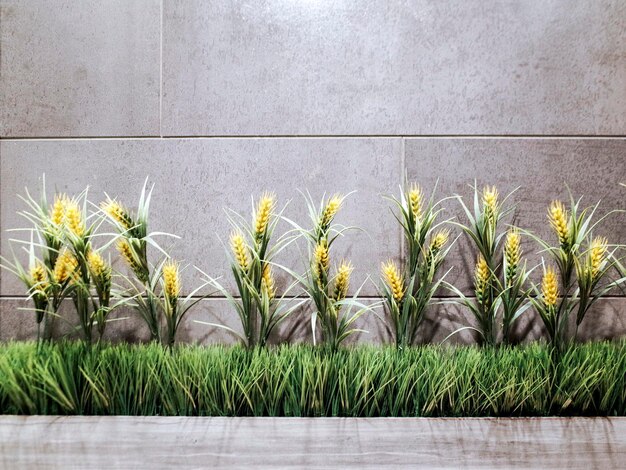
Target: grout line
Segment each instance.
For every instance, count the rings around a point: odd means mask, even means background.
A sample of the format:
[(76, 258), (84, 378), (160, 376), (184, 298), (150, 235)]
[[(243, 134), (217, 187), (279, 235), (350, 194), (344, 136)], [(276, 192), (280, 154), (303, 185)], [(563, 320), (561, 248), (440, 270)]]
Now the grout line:
[[(37, 141), (60, 140), (110, 140), (151, 139), (156, 140), (191, 139), (282, 139), (292, 138), (296, 139), (300, 138), (305, 139), (371, 139), (382, 138), (423, 139), (457, 139), (480, 140), (517, 140), (521, 139), (534, 140), (619, 140), (626, 139), (626, 135), (494, 135), (447, 135), (443, 134), (435, 135), (421, 135), (365, 134), (361, 135), (351, 134), (310, 134), (258, 135), (254, 134), (230, 135), (163, 135), (160, 128), (160, 135), (126, 136), (46, 136), (0, 137), (1, 141)], [(159, 117), (162, 118), (162, 89), (161, 89)]]
[[(1, 224), (3, 220), (2, 215), (3, 200), (0, 198), (0, 232), (5, 233)], [(2, 146), (0, 142), (0, 176), (2, 175), (2, 165), (3, 161), (2, 156)], [(0, 287), (3, 285), (2, 280), (5, 275), (6, 270), (0, 268)], [(0, 237), (0, 253), (4, 254), (3, 245), (3, 238), (5, 237)], [(0, 177), (0, 194), (3, 192), (1, 191), (3, 178)], [(0, 315), (0, 331), (2, 331), (2, 319)], [(1, 51), (1, 46), (0, 49)]]
[[(404, 188), (405, 183), (407, 178), (406, 159), (406, 139), (403, 137), (401, 140), (400, 173), (400, 180), (399, 184), (400, 188)], [(406, 256), (405, 252), (406, 248), (406, 243), (403, 229), (399, 226), (400, 248), (400, 259), (403, 264), (407, 263), (406, 262)], [(398, 190), (394, 188), (394, 191)]]
[[(30, 298), (26, 295), (0, 295), (0, 301), (5, 300), (27, 300)], [(376, 295), (359, 295), (358, 298), (361, 299), (372, 299), (374, 300), (383, 299), (383, 297)], [(214, 296), (207, 297), (206, 300), (227, 300), (228, 298), (222, 295), (212, 295)], [(284, 299), (286, 300), (303, 299), (307, 299), (309, 296), (285, 296)], [(440, 299), (449, 298), (458, 298), (456, 297), (451, 297), (441, 296), (436, 298)], [(191, 299), (198, 299), (203, 298), (202, 296), (192, 296)], [(238, 300), (241, 298), (238, 296), (231, 297)]]
[(69, 137), (22, 137), (0, 138), (1, 142), (36, 142), (43, 141), (41, 142), (52, 141), (82, 141), (105, 140), (160, 140), (163, 138), (157, 135), (151, 136), (91, 136)]
[(403, 184), (405, 180), (406, 170), (406, 138), (402, 136), (401, 141), (401, 178), (400, 185), (404, 185)]
[(599, 140), (618, 139), (626, 139), (626, 135), (545, 135), (539, 134), (535, 135), (527, 134), (529, 135), (470, 134), (466, 135), (460, 134), (277, 134), (273, 135), (261, 134), (243, 134), (241, 135), (230, 134), (226, 135), (164, 135), (163, 138), (174, 138), (172, 139), (184, 138), (266, 138), (270, 139), (275, 138), (349, 138), (353, 139), (368, 138), (439, 139), (544, 139), (548, 140), (553, 139), (595, 139)]
[(160, 70), (159, 93), (159, 133), (160, 137), (163, 137), (162, 112), (163, 104), (162, 106), (163, 98), (163, 0), (161, 0), (160, 5)]
[[(7, 300), (27, 300), (30, 298), (25, 295), (0, 295), (0, 301)], [(381, 300), (385, 298), (378, 295), (360, 295), (356, 298), (361, 299)], [(610, 296), (603, 296), (600, 300), (626, 300), (626, 296), (621, 296), (614, 295)], [(435, 300), (446, 299), (444, 300), (453, 299), (461, 299), (457, 296), (438, 295), (438, 296), (431, 297)], [(227, 300), (228, 298), (222, 295), (213, 295), (204, 299), (210, 301), (213, 300)], [(308, 296), (285, 296), (284, 300), (304, 299), (308, 299)], [(474, 295), (469, 295), (465, 298), (472, 300), (476, 298)], [(192, 296), (191, 299), (199, 299), (204, 298), (201, 296)], [(240, 299), (240, 296), (233, 296), (234, 299)]]

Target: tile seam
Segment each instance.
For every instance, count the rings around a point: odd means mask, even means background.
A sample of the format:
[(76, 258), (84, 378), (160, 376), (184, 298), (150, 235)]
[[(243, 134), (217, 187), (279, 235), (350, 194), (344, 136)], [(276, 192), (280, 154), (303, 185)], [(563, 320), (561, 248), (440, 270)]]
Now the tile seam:
[(499, 135), (395, 135), (391, 134), (353, 135), (334, 134), (302, 135), (234, 135), (183, 135), (177, 136), (155, 135), (102, 136), (38, 136), (16, 137), (0, 137), (0, 140), (7, 142), (18, 141), (53, 141), (76, 140), (172, 140), (179, 139), (183, 140), (202, 139), (282, 139), (392, 139), (396, 138), (420, 140), (437, 139), (500, 140), (622, 140), (626, 140), (626, 135), (609, 135), (603, 136), (581, 135), (513, 135), (509, 136)]
[[(23, 295), (0, 295), (0, 300), (28, 300), (30, 297)], [(626, 300), (626, 296), (604, 296), (599, 300)], [(383, 297), (376, 295), (360, 295), (356, 298), (363, 299), (383, 299)], [(457, 296), (437, 296), (432, 299), (439, 300), (461, 299)], [(228, 298), (224, 296), (212, 296), (205, 299), (206, 300), (228, 300)], [(306, 299), (306, 296), (287, 296), (283, 298), (287, 300), (298, 299)], [(477, 297), (467, 294), (466, 299), (474, 299)], [(197, 299), (202, 298), (202, 296), (193, 296), (192, 299)], [(234, 296), (235, 300), (241, 297)]]
[[(401, 149), (401, 162), (400, 177), (399, 186), (402, 188), (407, 177), (406, 156), (406, 138), (402, 136), (401, 141), (402, 142)], [(400, 250), (400, 258), (404, 264), (406, 242), (403, 235), (403, 231), (399, 226)]]
[(163, 137), (162, 113), (163, 105), (163, 0), (161, 0), (160, 3), (160, 60), (159, 83), (159, 136)]

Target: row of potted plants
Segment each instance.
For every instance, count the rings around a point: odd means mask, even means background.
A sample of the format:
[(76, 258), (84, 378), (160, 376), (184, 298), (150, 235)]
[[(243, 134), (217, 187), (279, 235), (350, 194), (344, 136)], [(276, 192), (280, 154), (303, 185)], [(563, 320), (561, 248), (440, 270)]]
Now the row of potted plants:
[[(334, 350), (356, 331), (355, 322), (360, 316), (384, 306), (397, 346), (404, 347), (414, 343), (426, 309), (434, 303), (434, 294), (440, 289), (448, 289), (475, 317), (475, 329), (482, 344), (512, 343), (512, 326), (529, 308), (537, 311), (552, 344), (558, 350), (576, 338), (578, 327), (593, 304), (626, 281), (620, 261), (624, 247), (597, 235), (599, 225), (616, 211), (597, 217), (598, 205), (582, 208), (580, 199), (570, 198), (569, 206), (553, 200), (546, 212), (554, 237), (546, 241), (529, 231), (506, 222), (513, 212), (510, 194), (502, 199), (495, 187), (473, 188), (473, 200), (470, 205), (459, 195), (454, 196), (462, 208), (467, 220), (444, 219), (442, 201), (426, 195), (417, 184), (406, 184), (398, 197), (389, 196), (405, 238), (402, 266), (392, 260), (382, 263), (380, 287), (382, 302), (366, 305), (359, 300), (360, 286), (352, 296), (348, 296), (352, 266), (348, 260), (336, 262), (332, 251), (338, 241), (356, 227), (343, 226), (334, 221), (347, 196), (323, 197), (318, 205), (308, 193), (304, 195), (310, 220), (306, 226), (285, 216), (272, 193), (264, 193), (253, 206), (251, 220), (232, 210), (225, 210), (232, 226), (228, 254), (237, 291), (236, 297), (217, 279), (194, 265), (202, 282), (183, 296), (179, 262), (171, 258), (157, 241), (158, 237), (175, 235), (148, 231), (149, 211), (153, 190), (145, 182), (135, 211), (108, 194), (98, 206), (90, 201), (87, 189), (77, 195), (56, 194), (50, 204), (46, 198), (45, 183), (39, 200), (26, 191), (26, 209), (20, 212), (30, 226), (16, 230), (28, 236), (10, 240), (28, 252), (27, 265), (14, 252), (13, 259), (2, 258), (2, 266), (21, 278), (31, 299), (40, 337), (48, 319), (58, 317), (63, 300), (71, 298), (86, 342), (102, 337), (113, 310), (123, 305), (130, 306), (145, 320), (153, 340), (173, 346), (178, 328), (187, 312), (201, 300), (218, 292), (229, 300), (241, 321), (243, 335), (222, 324), (207, 323), (228, 330), (248, 346), (265, 345), (274, 328), (308, 301), (314, 342), (323, 341)], [(440, 269), (454, 242), (464, 234), (475, 248), (474, 296), (469, 297), (447, 281)], [(277, 254), (302, 239), (308, 248), (303, 273), (276, 263)], [(541, 265), (529, 267), (522, 254), (522, 236), (534, 240), (542, 253)], [(114, 271), (106, 254), (113, 245), (129, 269), (130, 275)], [(292, 281), (282, 293), (277, 293), (275, 275), (278, 271)], [(276, 236), (278, 222), (284, 221), (290, 229)], [(538, 269), (542, 274), (539, 284), (531, 281), (531, 273)], [(571, 334), (567, 326), (574, 317), (576, 328)], [(303, 300), (292, 300), (305, 292)]]

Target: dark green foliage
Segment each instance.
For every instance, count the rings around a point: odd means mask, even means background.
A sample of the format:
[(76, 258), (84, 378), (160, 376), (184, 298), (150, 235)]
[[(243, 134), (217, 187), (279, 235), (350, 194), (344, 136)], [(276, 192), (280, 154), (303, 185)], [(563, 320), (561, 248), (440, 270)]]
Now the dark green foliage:
[(177, 346), (171, 352), (156, 344), (89, 347), (80, 343), (40, 344), (39, 349), (35, 343), (8, 343), (0, 346), (0, 414), (206, 415), (215, 416), (526, 416), (563, 415), (626, 415), (626, 343), (598, 343), (579, 345), (556, 356), (544, 345), (491, 348), (426, 346), (401, 350), (389, 347), (360, 347), (335, 351), (307, 346), (283, 346), (273, 349), (262, 348)]

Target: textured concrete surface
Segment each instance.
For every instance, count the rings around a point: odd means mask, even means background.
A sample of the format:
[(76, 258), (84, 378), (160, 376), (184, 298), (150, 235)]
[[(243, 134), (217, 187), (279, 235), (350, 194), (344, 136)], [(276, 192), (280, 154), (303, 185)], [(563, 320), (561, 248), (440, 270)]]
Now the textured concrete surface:
[(6, 468), (120, 468), (196, 468), (208, 466), (212, 468), (396, 468), (543, 468), (564, 469), (619, 468), (626, 455), (626, 418), (515, 418), (511, 419), (481, 418), (448, 419), (442, 418), (331, 418), (109, 417), (7, 416), (0, 418), (0, 465)]
[(46, 136), (159, 135), (160, 71), (160, 0), (138, 0), (130, 2), (123, 0), (85, 1), (57, 0), (0, 0), (0, 137), (17, 136)]
[[(459, 194), (473, 210), (473, 190), (469, 185), (476, 181), (480, 191), (486, 185), (496, 185), (502, 198), (519, 187), (509, 200), (516, 209), (513, 215), (503, 220), (502, 229), (508, 224), (514, 224), (531, 231), (546, 240), (557, 243), (547, 219), (547, 207), (553, 199), (569, 202), (568, 186), (575, 198), (583, 197), (581, 208), (601, 203), (596, 214), (603, 216), (609, 211), (626, 209), (626, 189), (618, 184), (626, 181), (626, 139), (537, 139), (533, 138), (505, 139), (489, 138), (469, 139), (465, 138), (429, 139), (405, 139), (405, 164), (408, 177), (419, 181), (428, 192), (437, 184), (439, 197)], [(467, 293), (471, 290), (475, 251), (470, 245), (467, 236), (462, 236), (449, 256), (447, 267), (454, 267), (448, 280)], [(626, 213), (614, 213), (594, 230), (594, 235), (606, 236), (610, 243), (626, 243)], [(468, 221), (458, 200), (450, 200), (445, 203), (446, 215), (464, 224)], [(524, 248), (530, 267), (540, 262), (539, 245), (527, 238)]]
[[(339, 262), (342, 257), (352, 259), (356, 269), (352, 284), (355, 289), (371, 274), (377, 276), (380, 262), (398, 253), (400, 232), (381, 195), (393, 191), (401, 179), (401, 139), (341, 139), (172, 139), (110, 140), (4, 141), (0, 143), (2, 154), (0, 167), (3, 177), (0, 202), (0, 226), (7, 228), (23, 227), (23, 220), (16, 215), (16, 210), (24, 207), (15, 194), (24, 194), (24, 185), (36, 191), (40, 184), (39, 179), (44, 172), (50, 195), (54, 189), (76, 194), (89, 184), (92, 201), (99, 203), (105, 191), (132, 206), (136, 205), (144, 179), (148, 176), (156, 184), (152, 202), (153, 230), (180, 234), (183, 238), (174, 244), (171, 251), (178, 258), (194, 264), (213, 276), (230, 276), (225, 250), (220, 239), (227, 243), (230, 230), (224, 211), (225, 206), (251, 217), (250, 195), (257, 197), (265, 190), (275, 191), (281, 206), (292, 200), (285, 215), (303, 225), (310, 224), (304, 197), (297, 192), (309, 190), (316, 201), (324, 194), (357, 192), (349, 197), (336, 219), (338, 223), (363, 227), (367, 232), (353, 231), (337, 241), (333, 262)], [(305, 245), (301, 244), (301, 253), (295, 245), (284, 252), (277, 261), (290, 264), (301, 271), (304, 267), (301, 256), (307, 253)], [(2, 275), (0, 294), (17, 296), (24, 290), (12, 276)], [(8, 238), (17, 234), (4, 231), (0, 251), (9, 256)], [(374, 295), (378, 290), (368, 281), (361, 294)], [(283, 233), (292, 227), (283, 222), (278, 233)], [(166, 238), (160, 238), (165, 246), (172, 243)], [(185, 285), (191, 286), (191, 275)]]
[(623, 134), (626, 124), (626, 3), (618, 1), (570, 2), (566, 0), (527, 0), (520, 2), (488, 2), (481, 0), (442, 2), (424, 0), (386, 1), (308, 2), (165, 0), (163, 15), (163, 134), (167, 135), (450, 134)]

